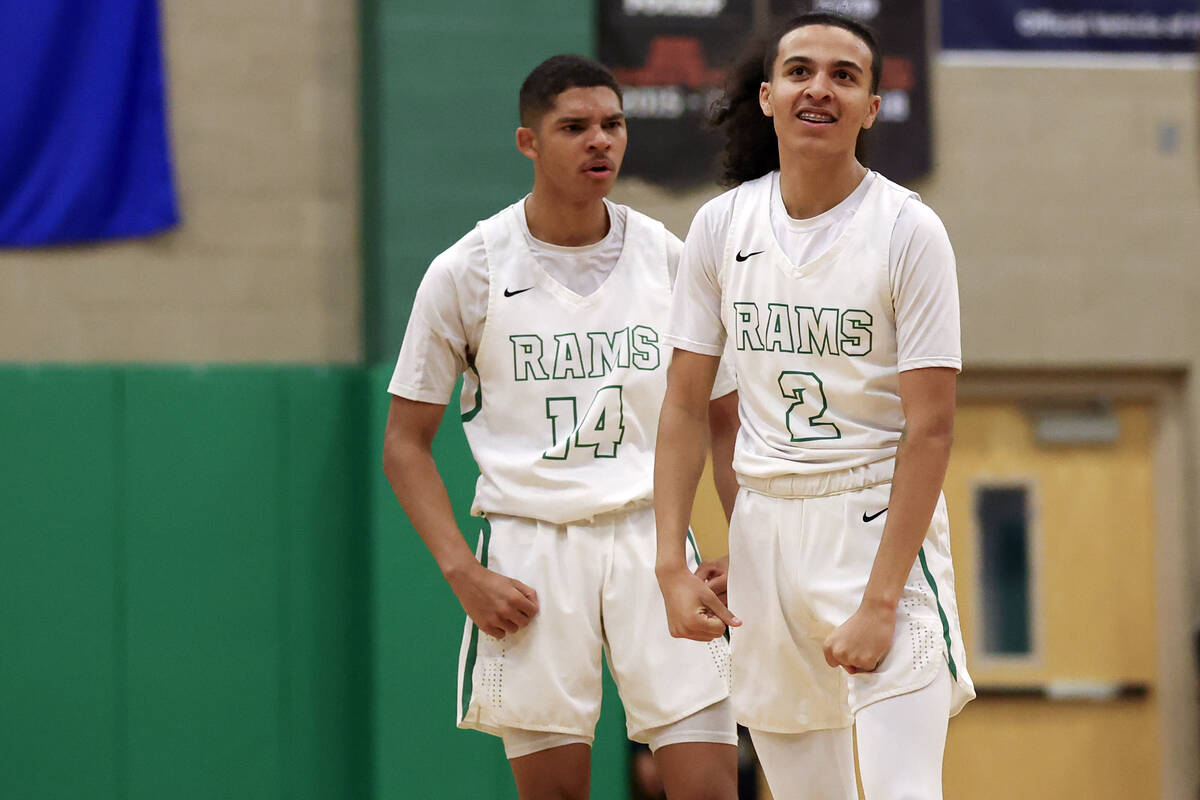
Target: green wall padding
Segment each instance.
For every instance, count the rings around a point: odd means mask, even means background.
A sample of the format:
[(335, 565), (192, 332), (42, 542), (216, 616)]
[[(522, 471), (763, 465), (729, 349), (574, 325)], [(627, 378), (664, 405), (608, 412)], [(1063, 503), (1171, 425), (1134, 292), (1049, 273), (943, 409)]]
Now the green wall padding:
[(169, 797), (178, 786), (204, 786), (212, 797), (271, 797), (284, 778), (282, 670), (284, 649), (282, 561), (287, 513), (283, 506), (285, 421), (279, 375), (269, 371), (229, 372), (218, 377), (199, 372), (134, 372), (127, 377), (128, 484), (125, 490), (128, 630), (129, 798)]
[(65, 798), (112, 800), (121, 797), (123, 708), (117, 679), (121, 663), (119, 518), (115, 502), (121, 469), (121, 382), (108, 370), (45, 369), (0, 371), (0, 599), (0, 797), (34, 800)]
[(366, 520), (362, 372), (350, 369), (221, 368), (79, 368), (0, 367), (4, 524), (0, 541), (0, 715), (0, 797), (40, 798), (297, 798), (366, 797), (368, 792)]
[(518, 88), (529, 71), (548, 56), (564, 52), (594, 54), (594, 5), (584, 0), (504, 0), (482, 3), (471, 0), (444, 0), (437, 4), (367, 0), (362, 3), (364, 242), (366, 352), (369, 362), (390, 361), (399, 347), (415, 290), (431, 259), (469, 231), (474, 224), (515, 201), (533, 185), (530, 164), (515, 148)]
[[(119, 800), (404, 799), (420, 797), (516, 798), (499, 740), (454, 727), (454, 690), (463, 612), (387, 486), (380, 465), (389, 368), (187, 367), (0, 367), (0, 504), (0, 783), (0, 798)], [(609, 679), (593, 757), (593, 799), (626, 798), (627, 758), (620, 700)], [(474, 536), (479, 524), (466, 516), (476, 475), (453, 403), (434, 448), (465, 530)]]

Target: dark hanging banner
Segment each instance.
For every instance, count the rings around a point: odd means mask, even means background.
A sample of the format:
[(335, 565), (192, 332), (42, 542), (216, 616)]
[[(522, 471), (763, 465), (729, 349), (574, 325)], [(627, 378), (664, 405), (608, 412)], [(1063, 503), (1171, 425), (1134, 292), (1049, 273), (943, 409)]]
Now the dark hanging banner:
[[(875, 124), (862, 138), (861, 155), (866, 165), (898, 183), (904, 184), (925, 176), (932, 169), (931, 120), (929, 82), (927, 17), (925, 0), (818, 0), (814, 2), (789, 2), (785, 0), (772, 0), (771, 11), (775, 18), (783, 19), (810, 10), (825, 10), (841, 12), (864, 22), (876, 33), (882, 50), (883, 64), (880, 88), (881, 108)], [(946, 4), (967, 0), (942, 0)]]
[(598, 59), (612, 69), (622, 88), (631, 141), (621, 172), (680, 189), (713, 180), (717, 173), (717, 162), (722, 140), (703, 125), (705, 112), (722, 91), (725, 69), (745, 44), (753, 24), (753, 0), (598, 0)]
[(1138, 53), (1193, 53), (1200, 34), (1200, 11), (1195, 0), (973, 0), (969, 2), (942, 2), (942, 36), (944, 49), (964, 50)]

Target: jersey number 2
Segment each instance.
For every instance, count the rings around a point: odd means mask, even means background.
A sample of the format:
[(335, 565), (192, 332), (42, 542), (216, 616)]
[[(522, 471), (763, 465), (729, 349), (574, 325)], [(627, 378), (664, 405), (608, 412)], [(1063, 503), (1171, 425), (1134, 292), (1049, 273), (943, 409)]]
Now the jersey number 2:
[(593, 457), (598, 458), (615, 458), (624, 433), (623, 419), (622, 386), (606, 386), (599, 389), (581, 419), (577, 411), (577, 397), (551, 397), (546, 399), (546, 415), (551, 423), (552, 446), (543, 454), (543, 458), (551, 460), (566, 460), (572, 446), (594, 448)]
[(779, 374), (779, 387), (784, 398), (797, 400), (788, 407), (786, 414), (786, 423), (792, 442), (800, 442), (824, 439), (836, 439), (841, 437), (840, 429), (834, 423), (820, 420), (827, 410), (827, 401), (820, 378), (813, 372), (784, 371)]

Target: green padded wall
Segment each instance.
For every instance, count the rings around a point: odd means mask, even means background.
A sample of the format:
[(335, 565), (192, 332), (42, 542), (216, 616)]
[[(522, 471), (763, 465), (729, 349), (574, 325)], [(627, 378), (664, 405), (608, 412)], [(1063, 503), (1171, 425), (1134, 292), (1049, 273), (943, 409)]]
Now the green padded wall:
[(78, 368), (0, 367), (0, 464), (4, 526), (0, 533), (0, 715), (0, 798), (177, 799), (366, 797), (369, 790), (366, 514), (363, 374), (355, 369), (219, 368)]
[(364, 248), (366, 349), (368, 362), (391, 361), (399, 347), (416, 287), (431, 259), (470, 230), (475, 223), (518, 199), (533, 184), (529, 163), (515, 150), (514, 133), (517, 123), (517, 91), (526, 74), (543, 59), (558, 52), (594, 53), (593, 5), (585, 0), (443, 0), (437, 3), (366, 0), (362, 3)]
[[(463, 613), (385, 483), (380, 464), (388, 369), (251, 367), (0, 367), (0, 501), (5, 509), (0, 548), (0, 797), (33, 800), (86, 797), (92, 800), (226, 800), (439, 797), (515, 798), (511, 777), (497, 739), (454, 728), (454, 683)], [(611, 800), (626, 797), (627, 758), (620, 701), (609, 679), (593, 757), (593, 798)], [(435, 448), (465, 531), (479, 530), (466, 515), (476, 475), (453, 404)]]
[(69, 798), (112, 800), (121, 797), (123, 704), (118, 678), (122, 663), (120, 530), (118, 509), (113, 501), (121, 476), (122, 385), (109, 370), (0, 369), (0, 576), (0, 780), (0, 797), (34, 800)]
[[(431, 797), (517, 800), (512, 778), (499, 739), (478, 732), (458, 730), (455, 725), (455, 696), (458, 654), (463, 632), (464, 614), (425, 546), (409, 524), (378, 466), (371, 484), (371, 529), (373, 533), (375, 651), (374, 696), (375, 799), (380, 800)], [(455, 508), (460, 528), (474, 546), (481, 521), (468, 515), (478, 471), (468, 452), (459, 416), (456, 391), (434, 443), (435, 456)], [(614, 800), (627, 797), (627, 756), (623, 714), (615, 686), (606, 674), (603, 706), (592, 757), (592, 800)], [(392, 368), (379, 366), (370, 374), (372, 440), (380, 464), (382, 436), (390, 397), (385, 390)]]

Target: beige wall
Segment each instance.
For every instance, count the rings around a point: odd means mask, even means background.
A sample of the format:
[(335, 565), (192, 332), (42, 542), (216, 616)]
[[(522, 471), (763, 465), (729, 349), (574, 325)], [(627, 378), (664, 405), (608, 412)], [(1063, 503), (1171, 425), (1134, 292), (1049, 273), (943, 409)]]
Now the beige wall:
[(358, 30), (354, 3), (268, 0), (162, 0), (171, 132), (183, 224), (170, 233), (151, 239), (96, 246), (0, 252), (0, 361), (235, 361), (346, 362), (361, 358), (358, 140)]

